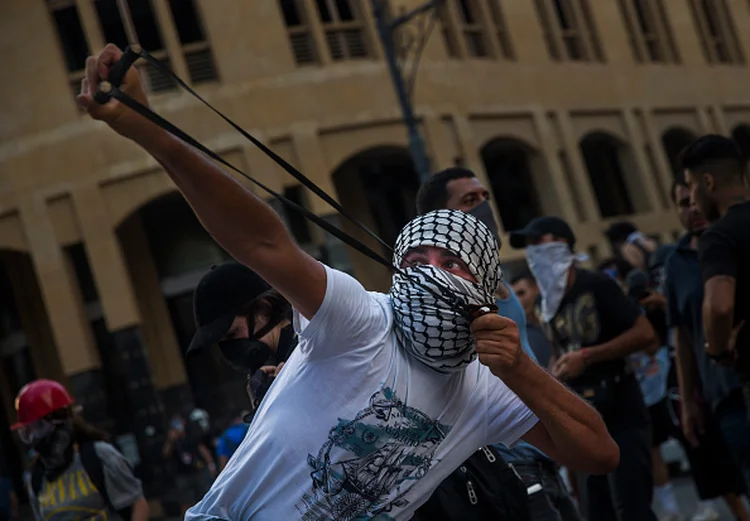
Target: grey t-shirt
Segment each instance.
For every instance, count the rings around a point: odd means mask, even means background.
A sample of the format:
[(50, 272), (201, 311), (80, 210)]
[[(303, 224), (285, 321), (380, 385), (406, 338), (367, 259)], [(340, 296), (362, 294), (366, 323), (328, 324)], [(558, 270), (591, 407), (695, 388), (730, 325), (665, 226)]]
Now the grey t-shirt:
[[(110, 510), (85, 471), (78, 452), (70, 466), (61, 476), (51, 483), (43, 478), (38, 498), (34, 497), (33, 491), (29, 491), (31, 505), (36, 521), (78, 521), (82, 520), (103, 521), (125, 521), (117, 513)], [(140, 481), (134, 476), (128, 463), (124, 458), (111, 444), (104, 442), (95, 442), (95, 450), (102, 461), (106, 488), (112, 505), (117, 511), (130, 506), (143, 495)]]

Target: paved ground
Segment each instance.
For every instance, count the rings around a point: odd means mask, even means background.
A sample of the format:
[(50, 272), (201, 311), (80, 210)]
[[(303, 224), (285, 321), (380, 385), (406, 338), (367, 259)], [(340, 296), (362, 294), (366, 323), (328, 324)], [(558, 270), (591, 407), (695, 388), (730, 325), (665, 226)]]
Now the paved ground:
[[(695, 512), (698, 500), (694, 487), (690, 478), (679, 478), (674, 482), (678, 499), (679, 505), (683, 514), (688, 519)], [(723, 501), (721, 500), (716, 502), (721, 515), (720, 521), (734, 521), (733, 517)], [(659, 517), (661, 513), (655, 504), (654, 509)]]
[[(674, 482), (678, 498), (679, 504), (686, 521), (689, 520), (691, 515), (695, 512), (698, 501), (691, 479), (688, 477), (683, 477), (675, 480)], [(735, 521), (723, 501), (717, 502), (721, 516), (720, 521)], [(24, 505), (21, 512), (20, 521), (32, 521), (33, 519), (27, 505)], [(157, 521), (181, 521), (181, 518), (161, 518)], [(662, 514), (656, 504), (654, 508), (658, 518)]]

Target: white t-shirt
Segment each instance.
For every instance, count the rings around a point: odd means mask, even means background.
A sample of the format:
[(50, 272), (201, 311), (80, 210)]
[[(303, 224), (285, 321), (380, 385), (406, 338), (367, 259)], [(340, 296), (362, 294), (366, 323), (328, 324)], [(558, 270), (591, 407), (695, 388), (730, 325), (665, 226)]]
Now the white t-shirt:
[(370, 519), (382, 521), (407, 520), (443, 480), (482, 445), (501, 443), (511, 446), (538, 422), (535, 416), (505, 384), (476, 360), (462, 372), (446, 375), (437, 373), (409, 357), (396, 343), (390, 299), (385, 295), (367, 292), (353, 277), (327, 267), (327, 288), (323, 303), (310, 322), (296, 314), (294, 322), (301, 341), (270, 388), (258, 410), (244, 440), (203, 500), (188, 511), (186, 520), (316, 521)]

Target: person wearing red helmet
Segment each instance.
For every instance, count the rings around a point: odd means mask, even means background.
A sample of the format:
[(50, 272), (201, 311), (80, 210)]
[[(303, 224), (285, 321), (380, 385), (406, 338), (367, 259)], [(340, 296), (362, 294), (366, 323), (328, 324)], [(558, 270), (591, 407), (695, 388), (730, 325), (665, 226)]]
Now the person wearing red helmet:
[(146, 521), (148, 517), (148, 506), (143, 494), (140, 481), (135, 477), (129, 464), (113, 445), (108, 442), (108, 435), (84, 421), (74, 400), (65, 387), (56, 381), (42, 379), (31, 382), (21, 389), (15, 401), (18, 423), (12, 426), (22, 442), (38, 454), (38, 459), (32, 469), (29, 490), (29, 498), (35, 519), (48, 521), (99, 520)]

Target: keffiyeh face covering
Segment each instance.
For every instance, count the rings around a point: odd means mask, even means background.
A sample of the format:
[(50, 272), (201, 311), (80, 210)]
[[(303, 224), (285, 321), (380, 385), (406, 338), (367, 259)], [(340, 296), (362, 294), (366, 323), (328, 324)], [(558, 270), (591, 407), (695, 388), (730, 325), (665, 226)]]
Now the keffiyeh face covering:
[[(434, 266), (405, 267), (394, 275), (390, 296), (394, 310), (395, 330), (400, 345), (413, 357), (438, 372), (449, 373), (462, 370), (476, 358), (475, 344), (469, 328), (468, 306), (482, 306), (494, 303), (494, 295), (502, 278), (498, 254), (498, 243), (488, 228), (473, 216), (457, 210), (438, 210), (417, 217), (405, 226), (396, 241), (394, 252), (394, 264), (398, 269), (409, 250), (418, 247), (437, 247), (450, 251), (463, 261), (478, 282), (473, 283)], [(457, 301), (457, 305), (450, 305), (451, 299)]]

